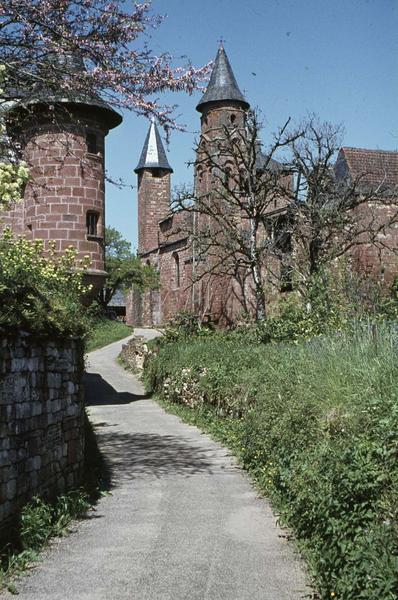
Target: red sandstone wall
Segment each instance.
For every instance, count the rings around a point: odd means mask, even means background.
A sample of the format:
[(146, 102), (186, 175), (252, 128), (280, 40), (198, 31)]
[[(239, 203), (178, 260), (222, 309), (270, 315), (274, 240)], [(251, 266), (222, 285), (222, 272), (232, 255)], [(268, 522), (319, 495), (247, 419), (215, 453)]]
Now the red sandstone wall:
[[(106, 127), (82, 111), (73, 115), (77, 124), (65, 123), (52, 124), (43, 119), (24, 131), (24, 157), (30, 169), (31, 179), (26, 186), (23, 203), (15, 205), (14, 210), (2, 215), (4, 225), (10, 226), (17, 235), (21, 233), (32, 239), (43, 239), (46, 244), (50, 240), (55, 242), (56, 251), (62, 253), (67, 247), (72, 246), (78, 249), (80, 259), (87, 255), (91, 261), (90, 271), (101, 278), (104, 271), (104, 167), (104, 138), (108, 131)], [(86, 227), (86, 216), (88, 210), (98, 214), (97, 234), (93, 236), (88, 235)], [(86, 143), (86, 135), (88, 131), (96, 136), (98, 153), (94, 154), (89, 153)]]
[(145, 253), (152, 250), (158, 246), (158, 238), (159, 222), (167, 216), (170, 212), (170, 173), (159, 169), (145, 169), (140, 172), (138, 176), (138, 250), (140, 254)]
[(363, 234), (361, 241), (369, 240), (369, 243), (361, 243), (354, 247), (351, 253), (354, 259), (354, 264), (360, 272), (366, 273), (385, 285), (386, 289), (390, 288), (398, 274), (398, 264), (396, 252), (398, 248), (398, 224), (392, 224), (387, 227), (380, 229), (381, 224), (392, 222), (396, 213), (397, 207), (392, 205), (383, 205), (369, 202), (355, 209), (357, 224), (361, 227), (371, 229), (378, 232), (375, 240), (371, 241), (371, 234)]

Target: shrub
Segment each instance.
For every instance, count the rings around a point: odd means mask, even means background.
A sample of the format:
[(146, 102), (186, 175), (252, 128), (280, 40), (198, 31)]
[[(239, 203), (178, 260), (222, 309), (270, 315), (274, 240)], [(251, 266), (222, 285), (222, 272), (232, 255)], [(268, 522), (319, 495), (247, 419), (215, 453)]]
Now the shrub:
[(175, 342), (180, 339), (185, 339), (194, 336), (202, 335), (203, 336), (207, 335), (213, 331), (211, 325), (201, 323), (199, 317), (187, 311), (183, 310), (175, 314), (168, 322), (164, 330), (164, 335), (158, 341), (163, 345), (171, 342)]
[(6, 229), (0, 239), (0, 328), (4, 330), (13, 330), (21, 328), (32, 333), (72, 335), (85, 336), (89, 322), (89, 316), (81, 301), (88, 289), (83, 283), (84, 270), (88, 264), (86, 260), (76, 261), (77, 251), (71, 247), (60, 257), (56, 257), (54, 245), (46, 253), (42, 240), (30, 241), (22, 237), (14, 237), (10, 230)]

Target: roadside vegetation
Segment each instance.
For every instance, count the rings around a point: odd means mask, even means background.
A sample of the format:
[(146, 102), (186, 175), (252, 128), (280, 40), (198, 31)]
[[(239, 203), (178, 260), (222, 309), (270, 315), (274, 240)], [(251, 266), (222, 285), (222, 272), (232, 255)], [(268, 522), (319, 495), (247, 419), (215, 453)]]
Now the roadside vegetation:
[(92, 321), (86, 344), (86, 351), (89, 352), (103, 347), (126, 337), (132, 334), (133, 329), (122, 322), (117, 320), (107, 318), (106, 316), (98, 316), (92, 320)]
[(168, 329), (147, 364), (144, 376), (148, 387), (154, 390), (165, 407), (206, 431), (231, 449), (255, 480), (259, 488), (271, 501), (280, 521), (291, 529), (306, 560), (320, 599), (395, 600), (398, 587), (398, 333), (395, 323), (385, 316), (393, 314), (396, 301), (382, 299), (379, 315), (364, 315), (359, 319), (340, 310), (310, 316), (302, 312), (306, 325), (299, 318), (300, 307), (284, 309), (264, 324), (242, 327), (230, 332), (212, 332), (199, 326), (191, 316), (185, 314)]
[(15, 577), (32, 566), (38, 559), (40, 551), (47, 545), (52, 538), (62, 536), (69, 532), (73, 521), (84, 515), (90, 507), (89, 497), (86, 492), (79, 490), (67, 493), (58, 497), (54, 503), (48, 503), (35, 496), (23, 509), (20, 516), (17, 539), (13, 546), (9, 546), (8, 550), (3, 550), (0, 559), (0, 590), (7, 588), (12, 594), (19, 594), (15, 582)]
[(110, 474), (98, 446), (94, 429), (86, 414), (85, 421), (85, 445), (83, 487), (76, 490), (72, 490), (58, 496), (51, 501), (35, 496), (28, 504), (24, 506), (9, 535), (7, 544), (0, 546), (0, 590), (7, 589), (14, 594), (18, 594), (16, 578), (24, 572), (32, 568), (40, 559), (40, 553), (53, 539), (67, 535), (76, 524), (78, 520), (83, 518), (103, 494), (108, 492), (110, 485)]

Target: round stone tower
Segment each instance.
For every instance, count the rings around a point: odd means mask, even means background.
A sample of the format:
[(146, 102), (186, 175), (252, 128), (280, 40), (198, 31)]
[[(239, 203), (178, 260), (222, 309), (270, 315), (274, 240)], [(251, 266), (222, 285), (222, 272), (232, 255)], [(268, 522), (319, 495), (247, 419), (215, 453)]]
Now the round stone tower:
[[(214, 171), (216, 156), (218, 169), (227, 177), (237, 163), (228, 159), (228, 153), (219, 154), (219, 145), (226, 136), (226, 130), (244, 130), (247, 110), (250, 106), (240, 91), (224, 48), (220, 44), (207, 89), (196, 108), (201, 114), (201, 134), (195, 164), (195, 194), (197, 198), (206, 197), (210, 201), (219, 202), (216, 191), (220, 184)], [(198, 281), (194, 291), (194, 301), (199, 313), (205, 315), (216, 323), (228, 323), (231, 314), (235, 314), (234, 299), (240, 294), (234, 288), (233, 277), (224, 273), (222, 250), (215, 245), (205, 261), (193, 261), (194, 276)], [(212, 235), (219, 236), (217, 223), (203, 214), (198, 214), (195, 222), (196, 234), (198, 238), (203, 227), (205, 239), (209, 235), (208, 230), (215, 226)]]
[(169, 164), (157, 126), (153, 119), (148, 131), (139, 161), (135, 171), (138, 177), (138, 254), (142, 256), (158, 247), (158, 234), (159, 222), (169, 215), (171, 203), (171, 175), (173, 171)]
[(195, 167), (195, 184), (196, 194), (200, 196), (209, 192), (214, 184), (211, 171), (207, 168), (203, 150), (205, 146), (208, 153), (213, 141), (223, 136), (224, 128), (244, 128), (246, 113), (250, 106), (240, 91), (224, 48), (221, 43), (215, 60), (209, 83), (205, 92), (196, 108), (201, 114), (201, 134)]
[(26, 98), (23, 93), (21, 99), (10, 112), (9, 125), (15, 131), (22, 146), (22, 154), (30, 169), (31, 178), (25, 190), (23, 204), (15, 208), (16, 218), (9, 214), (5, 221), (18, 233), (22, 233), (32, 239), (43, 239), (46, 245), (50, 239), (55, 242), (57, 252), (62, 253), (70, 246), (76, 247), (80, 259), (87, 256), (92, 260), (88, 272), (88, 282), (93, 285), (93, 291), (99, 290), (105, 281), (104, 256), (105, 203), (104, 188), (105, 137), (110, 130), (121, 123), (122, 117), (98, 96), (73, 93), (73, 73), (85, 69), (82, 59), (74, 54), (51, 55), (47, 60), (57, 73), (64, 73), (71, 85), (72, 91), (64, 92), (65, 86), (60, 85), (60, 91), (43, 87)]

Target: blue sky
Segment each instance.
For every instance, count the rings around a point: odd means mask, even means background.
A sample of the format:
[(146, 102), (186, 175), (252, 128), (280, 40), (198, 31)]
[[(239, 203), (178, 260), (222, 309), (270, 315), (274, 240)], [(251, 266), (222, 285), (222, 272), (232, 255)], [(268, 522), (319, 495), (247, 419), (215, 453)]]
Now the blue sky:
[[(309, 112), (316, 113), (321, 119), (343, 124), (345, 128), (344, 144), (349, 146), (398, 150), (398, 0), (152, 0), (153, 12), (168, 15), (162, 25), (152, 33), (151, 47), (156, 55), (167, 50), (177, 57), (187, 55), (195, 66), (200, 66), (215, 58), (220, 37), (225, 40), (225, 48), (241, 90), (252, 106), (261, 109), (264, 122), (263, 141), (289, 117), (299, 120)], [(133, 170), (137, 163), (149, 124), (145, 119), (130, 113), (124, 115), (124, 123), (108, 135), (106, 153), (107, 170), (113, 178), (121, 177), (127, 186), (121, 189), (107, 185), (106, 224), (118, 229), (135, 247), (137, 242), (137, 199), (136, 178)], [(185, 163), (194, 157), (193, 149), (199, 132), (199, 113), (194, 109), (201, 95), (199, 91), (191, 96), (180, 94), (166, 94), (158, 98), (169, 104), (177, 104), (176, 114), (187, 131), (173, 133), (168, 148), (169, 161), (174, 170), (173, 185), (192, 181), (192, 172)]]

